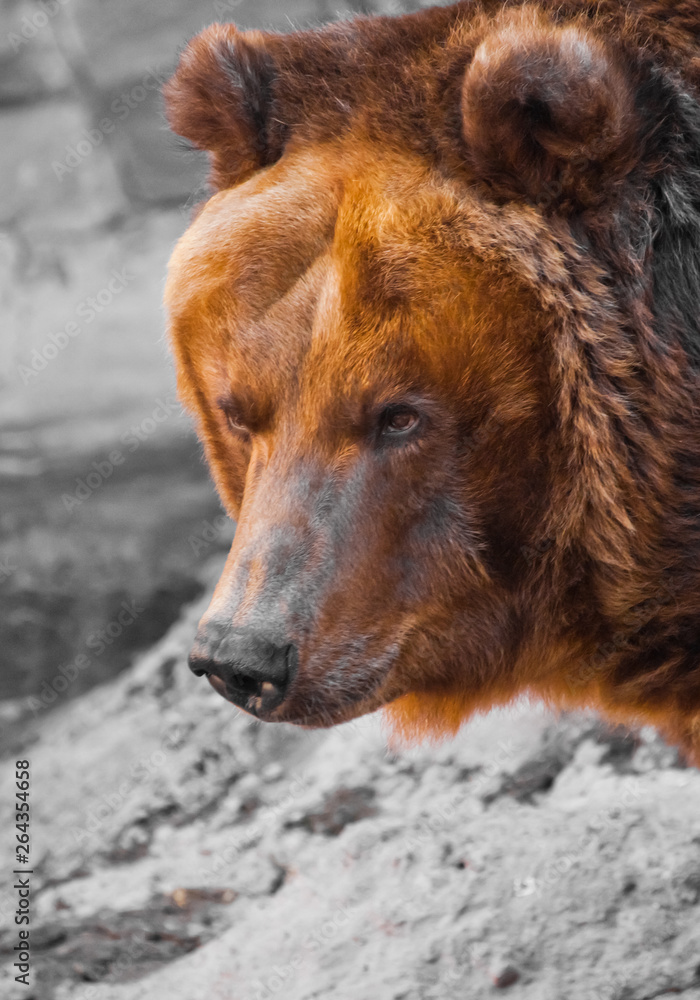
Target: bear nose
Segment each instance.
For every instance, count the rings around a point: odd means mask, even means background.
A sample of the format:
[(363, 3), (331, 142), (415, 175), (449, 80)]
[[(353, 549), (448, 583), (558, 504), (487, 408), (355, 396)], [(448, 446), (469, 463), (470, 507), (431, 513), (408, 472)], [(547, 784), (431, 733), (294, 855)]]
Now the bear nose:
[(190, 669), (198, 676), (206, 676), (217, 692), (242, 709), (262, 718), (268, 715), (284, 701), (297, 667), (298, 655), (296, 647), (292, 643), (280, 644), (253, 630), (235, 629), (228, 625), (211, 621), (200, 626), (189, 659)]

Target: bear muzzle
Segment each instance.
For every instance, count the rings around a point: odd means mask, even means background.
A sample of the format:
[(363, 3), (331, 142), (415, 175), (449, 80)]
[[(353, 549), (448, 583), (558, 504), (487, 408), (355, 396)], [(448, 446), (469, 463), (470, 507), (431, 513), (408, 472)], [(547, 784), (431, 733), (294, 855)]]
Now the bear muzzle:
[(298, 668), (298, 649), (293, 643), (280, 644), (261, 633), (250, 629), (237, 629), (228, 624), (211, 620), (200, 625), (189, 659), (190, 669), (198, 676), (206, 676), (214, 689), (225, 698), (241, 709), (261, 719), (267, 719), (286, 699)]

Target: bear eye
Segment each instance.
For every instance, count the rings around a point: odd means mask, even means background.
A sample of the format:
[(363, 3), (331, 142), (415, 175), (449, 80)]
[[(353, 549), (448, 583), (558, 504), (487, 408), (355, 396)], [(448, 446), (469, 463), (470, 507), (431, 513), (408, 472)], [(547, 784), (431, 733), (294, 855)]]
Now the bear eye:
[(245, 434), (249, 433), (248, 429), (242, 424), (240, 420), (229, 414), (228, 420), (228, 424), (230, 429), (237, 433)]
[(380, 418), (380, 430), (382, 435), (386, 437), (400, 437), (408, 435), (417, 427), (420, 421), (419, 414), (411, 407), (404, 405), (396, 405), (385, 408)]
[(250, 430), (240, 415), (228, 409), (225, 413), (228, 428), (235, 434), (241, 437), (248, 438), (250, 437)]

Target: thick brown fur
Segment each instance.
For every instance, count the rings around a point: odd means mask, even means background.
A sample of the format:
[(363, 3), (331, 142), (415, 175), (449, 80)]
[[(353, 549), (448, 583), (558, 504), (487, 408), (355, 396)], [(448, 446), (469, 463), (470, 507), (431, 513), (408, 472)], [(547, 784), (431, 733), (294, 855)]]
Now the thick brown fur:
[[(203, 629), (255, 629), (298, 648), (299, 668), (288, 697), (269, 719), (327, 726), (383, 706), (397, 731), (408, 736), (451, 733), (474, 712), (527, 693), (559, 706), (592, 705), (614, 720), (654, 723), (700, 763), (700, 105), (700, 7), (658, 0), (459, 4), (394, 19), (371, 18), (283, 36), (213, 25), (191, 43), (165, 93), (174, 129), (211, 154), (214, 193), (173, 254), (166, 298), (182, 399), (195, 415), (217, 486), (239, 530)], [(398, 405), (417, 415), (416, 430), (395, 440), (381, 434), (382, 415)]]

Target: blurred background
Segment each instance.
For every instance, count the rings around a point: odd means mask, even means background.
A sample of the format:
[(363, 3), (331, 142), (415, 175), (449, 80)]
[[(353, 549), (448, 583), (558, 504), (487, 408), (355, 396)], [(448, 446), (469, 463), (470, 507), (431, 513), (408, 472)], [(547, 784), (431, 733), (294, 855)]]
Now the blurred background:
[(186, 41), (210, 22), (234, 20), (239, 26), (288, 30), (358, 13), (399, 13), (430, 4), (406, 0), (114, 0), (3, 0), (0, 9), (0, 287), (0, 582), (1, 718), (10, 723), (40, 714), (115, 674), (166, 632), (183, 606), (201, 593), (208, 575), (202, 568), (230, 545), (233, 529), (223, 516), (190, 426), (177, 404), (166, 345), (161, 298), (167, 259), (195, 204), (206, 196), (204, 157), (188, 151), (166, 128), (160, 91)]

